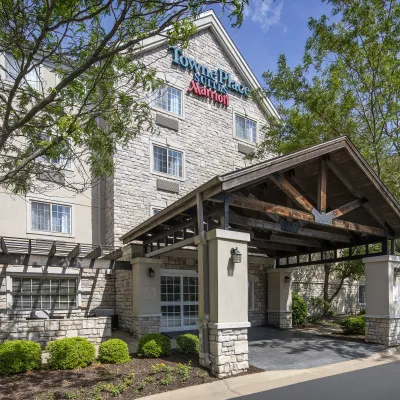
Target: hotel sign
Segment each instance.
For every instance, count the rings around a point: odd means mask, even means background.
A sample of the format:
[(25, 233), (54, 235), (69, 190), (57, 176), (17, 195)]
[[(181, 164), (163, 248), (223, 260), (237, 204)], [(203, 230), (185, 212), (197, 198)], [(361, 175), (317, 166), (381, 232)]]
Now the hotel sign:
[(214, 70), (204, 65), (198, 63), (193, 59), (185, 56), (183, 52), (175, 46), (169, 46), (168, 49), (172, 51), (172, 63), (188, 70), (193, 71), (193, 77), (188, 91), (200, 96), (209, 98), (216, 102), (220, 103), (226, 106), (229, 106), (229, 91), (236, 92), (245, 96), (248, 97), (250, 89), (246, 86), (231, 79), (231, 74), (221, 69)]

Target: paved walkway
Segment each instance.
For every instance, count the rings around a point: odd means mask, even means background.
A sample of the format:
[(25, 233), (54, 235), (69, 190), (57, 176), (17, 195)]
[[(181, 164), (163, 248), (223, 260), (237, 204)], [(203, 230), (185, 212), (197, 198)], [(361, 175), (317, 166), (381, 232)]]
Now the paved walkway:
[(292, 370), (312, 368), (370, 356), (384, 349), (383, 346), (352, 342), (295, 331), (280, 330), (266, 327), (254, 327), (249, 329), (249, 363), (267, 371), (286, 370)]

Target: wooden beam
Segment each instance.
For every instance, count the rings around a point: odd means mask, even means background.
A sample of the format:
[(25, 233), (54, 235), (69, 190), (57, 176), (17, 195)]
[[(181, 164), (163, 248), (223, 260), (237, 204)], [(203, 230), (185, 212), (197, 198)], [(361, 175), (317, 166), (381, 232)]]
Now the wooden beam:
[(328, 213), (329, 215), (333, 215), (333, 218), (337, 218), (345, 214), (349, 213), (349, 212), (362, 206), (367, 200), (366, 198), (365, 201), (361, 199), (357, 199), (342, 206)]
[(191, 238), (186, 239), (175, 243), (171, 245), (169, 245), (145, 254), (145, 257), (150, 258), (156, 256), (178, 249), (182, 247), (188, 246), (195, 243), (195, 237), (191, 237)]
[(249, 247), (254, 247), (262, 249), (279, 250), (297, 253), (299, 249), (296, 246), (287, 244), (282, 244), (265, 241), (261, 241), (253, 240), (255, 241), (250, 241), (248, 244)]
[[(238, 225), (243, 226), (263, 229), (270, 230), (276, 232), (281, 232), (285, 233), (280, 224), (272, 222), (251, 218), (232, 215), (230, 218), (232, 222)], [(300, 228), (296, 231), (290, 232), (290, 234), (314, 238), (316, 239), (327, 240), (337, 242), (351, 243), (351, 237), (339, 234), (303, 228)]]
[(307, 190), (300, 180), (298, 180), (294, 173), (294, 170), (292, 170), (287, 174), (287, 178), (289, 182), (293, 184), (293, 186), (297, 186), (300, 191), (300, 192), (307, 193), (307, 197), (313, 202), (316, 207), (318, 202), (317, 199), (313, 194), (308, 191)]
[(299, 192), (281, 173), (275, 173), (269, 176), (269, 178), (282, 190), (289, 196), (301, 207), (306, 211), (311, 212), (314, 208), (310, 202), (301, 194)]
[(68, 257), (73, 258), (74, 258), (78, 257), (81, 251), (81, 247), (80, 244), (78, 244), (69, 252)]
[(326, 213), (327, 203), (327, 169), (326, 160), (322, 157), (321, 157), (318, 162), (318, 211), (321, 213)]
[(279, 243), (288, 244), (292, 244), (298, 246), (310, 247), (317, 248), (321, 248), (322, 246), (321, 242), (319, 242), (315, 240), (307, 239), (308, 240), (296, 238), (283, 236), (274, 235), (270, 235), (270, 237), (269, 241)]
[(53, 257), (55, 254), (57, 249), (57, 245), (56, 242), (53, 242), (53, 243), (50, 250), (48, 255), (49, 257)]
[(85, 258), (91, 259), (93, 260), (98, 258), (102, 256), (103, 252), (101, 246), (97, 246), (97, 247), (90, 252), (90, 253), (85, 256)]
[[(269, 218), (275, 222), (278, 222), (279, 220), (279, 216), (276, 215), (268, 212), (264, 212), (264, 214), (268, 216)], [(247, 189), (248, 197), (252, 199), (259, 200), (259, 198), (249, 191)]]
[(8, 254), (9, 253), (8, 250), (7, 246), (3, 237), (1, 237), (0, 240), (0, 244), (2, 251), (4, 254)]

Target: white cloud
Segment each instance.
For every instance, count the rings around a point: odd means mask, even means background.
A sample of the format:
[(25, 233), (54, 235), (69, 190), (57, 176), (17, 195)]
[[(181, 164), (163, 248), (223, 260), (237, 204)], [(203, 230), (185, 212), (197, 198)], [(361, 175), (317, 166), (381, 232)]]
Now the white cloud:
[(283, 1), (265, 0), (250, 0), (248, 4), (251, 4), (244, 9), (244, 17), (251, 19), (252, 22), (259, 24), (264, 32), (268, 31), (271, 26), (279, 24), (280, 20), (283, 3)]

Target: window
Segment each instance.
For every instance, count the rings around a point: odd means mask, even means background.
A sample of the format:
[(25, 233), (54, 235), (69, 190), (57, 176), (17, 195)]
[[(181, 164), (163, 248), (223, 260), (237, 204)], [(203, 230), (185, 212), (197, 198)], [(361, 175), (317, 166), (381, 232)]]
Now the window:
[(153, 145), (153, 167), (154, 171), (155, 171), (181, 178), (183, 175), (183, 152), (179, 151), (168, 148), (161, 147), (157, 145)]
[(365, 299), (365, 285), (363, 284), (359, 284), (358, 289), (358, 303), (361, 304), (366, 304)]
[(254, 281), (249, 279), (248, 282), (248, 307), (249, 309), (253, 309), (254, 307)]
[[(43, 156), (38, 157), (38, 161), (43, 162), (51, 163), (57, 165), (58, 165), (64, 168), (69, 169), (71, 168), (71, 159), (63, 155), (58, 156), (60, 157), (55, 158), (51, 158), (45, 155), (41, 155)], [(64, 150), (67, 154), (69, 152), (69, 148), (71, 144), (71, 142), (69, 138), (67, 144), (66, 142)], [(44, 135), (41, 135), (43, 140), (47, 140), (50, 141), (52, 137), (53, 136), (42, 134)]]
[(77, 308), (77, 279), (65, 278), (42, 278), (12, 277), (12, 309), (28, 310), (37, 309), (50, 310), (59, 309), (57, 310)]
[(257, 125), (256, 121), (237, 115), (235, 117), (235, 133), (237, 138), (245, 140), (254, 143), (256, 143), (257, 139)]
[(35, 202), (31, 203), (32, 230), (57, 232), (60, 233), (71, 234), (71, 207), (62, 205), (45, 203)]
[[(13, 59), (15, 58), (10, 55), (6, 55), (6, 81), (13, 82), (19, 73), (21, 68), (17, 60)], [(30, 72), (26, 74), (24, 78), (26, 83), (34, 89), (39, 91), (39, 85), (40, 81), (38, 71), (35, 67)]]
[(167, 86), (163, 86), (155, 91), (153, 94), (153, 103), (154, 107), (173, 113), (177, 115), (182, 115), (182, 91), (173, 87)]

